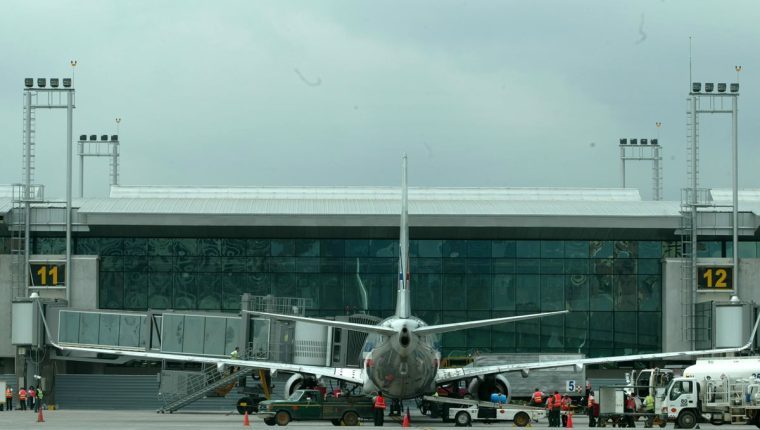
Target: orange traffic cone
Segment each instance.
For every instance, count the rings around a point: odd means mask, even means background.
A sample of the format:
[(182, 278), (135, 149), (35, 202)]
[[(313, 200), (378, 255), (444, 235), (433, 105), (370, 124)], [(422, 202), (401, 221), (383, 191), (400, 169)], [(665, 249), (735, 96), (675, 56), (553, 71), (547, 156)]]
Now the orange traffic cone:
[(43, 410), (42, 406), (39, 406), (38, 409), (38, 413), (37, 422), (45, 422), (43, 415)]
[(572, 412), (569, 412), (567, 418), (567, 423), (566, 428), (573, 428), (572, 416)]
[(410, 427), (410, 415), (409, 410), (407, 407), (407, 412), (404, 417), (402, 423), (402, 427), (406, 428)]
[(246, 409), (244, 416), (243, 426), (250, 426), (249, 415), (247, 410)]

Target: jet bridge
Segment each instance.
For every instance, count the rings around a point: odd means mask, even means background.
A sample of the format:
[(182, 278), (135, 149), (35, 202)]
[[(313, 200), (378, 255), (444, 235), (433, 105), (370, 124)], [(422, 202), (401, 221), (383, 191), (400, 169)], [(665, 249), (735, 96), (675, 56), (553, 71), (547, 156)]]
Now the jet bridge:
[[(84, 310), (58, 307), (50, 302), (46, 307), (46, 319), (52, 340), (64, 346), (90, 347), (114, 350), (114, 356), (80, 353), (63, 355), (54, 350), (52, 358), (58, 360), (81, 361), (121, 364), (132, 359), (116, 354), (121, 350), (160, 352), (170, 354), (227, 358), (236, 347), (240, 347), (240, 358), (280, 362), (298, 362), (304, 359), (299, 354), (298, 324), (254, 317), (244, 312), (240, 315), (232, 314), (173, 311), (130, 312), (126, 311)], [(203, 365), (199, 371), (189, 371), (164, 360), (159, 376), (159, 397), (163, 402), (158, 412), (172, 412), (205, 397), (223, 397), (237, 385), (238, 391), (247, 394), (240, 402), (251, 404), (251, 400), (269, 396), (268, 387), (246, 386), (247, 376), (258, 369), (242, 367), (236, 370)], [(302, 299), (266, 297), (262, 298), (248, 296), (243, 299), (243, 309), (268, 310), (273, 307), (282, 312), (304, 314), (308, 304)], [(269, 378), (259, 372), (260, 380)], [(328, 356), (329, 351), (324, 351), (322, 357)], [(326, 348), (326, 342), (317, 342)]]

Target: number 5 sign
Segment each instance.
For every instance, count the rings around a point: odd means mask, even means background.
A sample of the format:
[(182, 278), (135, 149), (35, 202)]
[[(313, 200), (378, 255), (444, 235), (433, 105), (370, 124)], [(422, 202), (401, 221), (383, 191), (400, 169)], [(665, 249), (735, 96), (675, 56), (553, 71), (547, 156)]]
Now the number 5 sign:
[(567, 380), (566, 382), (566, 386), (565, 391), (568, 392), (572, 392), (576, 390), (577, 385), (575, 380)]

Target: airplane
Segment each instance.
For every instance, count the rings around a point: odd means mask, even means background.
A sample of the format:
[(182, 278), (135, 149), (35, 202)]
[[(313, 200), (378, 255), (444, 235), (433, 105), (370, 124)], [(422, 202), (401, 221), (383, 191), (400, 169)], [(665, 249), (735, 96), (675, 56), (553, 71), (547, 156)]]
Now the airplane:
[(218, 366), (249, 367), (292, 374), (285, 386), (285, 396), (289, 395), (307, 382), (325, 378), (333, 379), (359, 385), (365, 395), (380, 393), (389, 398), (401, 400), (415, 398), (435, 392), (437, 387), (463, 380), (469, 381), (469, 391), (474, 395), (498, 391), (508, 395), (509, 383), (504, 373), (520, 371), (526, 377), (531, 370), (574, 366), (581, 371), (584, 365), (643, 360), (649, 360), (741, 352), (750, 348), (760, 323), (760, 315), (756, 321), (748, 342), (740, 347), (690, 351), (641, 354), (527, 363), (512, 363), (478, 367), (440, 368), (440, 353), (437, 347), (439, 334), (455, 331), (565, 314), (568, 310), (435, 325), (429, 325), (413, 315), (410, 297), (407, 168), (407, 158), (404, 154), (402, 161), (399, 279), (395, 314), (374, 325), (254, 311), (243, 311), (260, 317), (314, 324), (366, 333), (367, 337), (363, 349), (362, 368), (345, 368), (302, 365), (254, 360), (241, 360), (188, 355), (62, 345), (53, 342), (49, 332), (48, 337), (53, 346), (63, 351), (73, 351), (127, 356), (147, 360), (163, 360), (213, 364)]

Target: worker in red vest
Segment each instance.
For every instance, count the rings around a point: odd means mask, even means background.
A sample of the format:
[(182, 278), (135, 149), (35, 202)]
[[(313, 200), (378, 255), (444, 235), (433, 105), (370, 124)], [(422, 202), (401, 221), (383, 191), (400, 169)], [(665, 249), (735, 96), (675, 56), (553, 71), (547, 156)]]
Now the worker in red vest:
[(18, 393), (19, 405), (19, 409), (22, 410), (26, 410), (26, 406), (27, 392), (24, 388), (22, 385)]
[(552, 411), (554, 415), (554, 421), (555, 427), (561, 427), (561, 411), (562, 397), (556, 390), (552, 396), (553, 398), (553, 403), (554, 407)]
[(547, 410), (547, 415), (549, 423), (549, 427), (555, 427), (554, 418), (554, 400), (553, 396), (548, 396), (546, 404)]
[(374, 406), (374, 426), (383, 426), (384, 418), (384, 413), (386, 408), (386, 404), (382, 393), (378, 393), (375, 399)]
[(538, 389), (540, 388), (536, 388), (531, 398), (530, 405), (534, 406), (538, 406), (543, 404), (543, 393)]

